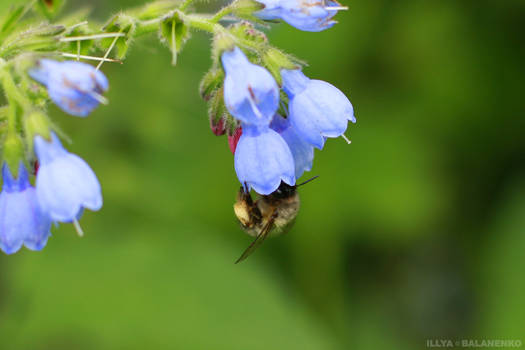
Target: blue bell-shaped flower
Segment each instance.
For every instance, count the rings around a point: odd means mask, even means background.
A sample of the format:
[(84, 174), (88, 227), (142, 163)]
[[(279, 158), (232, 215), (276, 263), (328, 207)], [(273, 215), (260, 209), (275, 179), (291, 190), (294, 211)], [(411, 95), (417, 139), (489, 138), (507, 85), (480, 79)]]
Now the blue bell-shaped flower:
[(345, 95), (338, 89), (332, 85), (324, 81), (308, 79), (300, 70), (282, 70), (281, 72), (283, 80), (283, 88), (289, 97), (289, 118), (290, 122), (298, 134), (304, 139), (316, 147), (322, 149), (326, 138), (341, 137), (347, 129), (348, 121), (356, 122), (353, 106)]
[(28, 249), (35, 250), (41, 250), (45, 246), (50, 235), (51, 220), (41, 208), (38, 202), (34, 187), (31, 186), (25, 166), (21, 163), (19, 168), (18, 177), (14, 178), (7, 164), (4, 164), (2, 169), (3, 183), (3, 188), (0, 194), (0, 246), (1, 250), (8, 254), (16, 253), (24, 244)]
[(268, 195), (275, 191), (283, 181), (289, 185), (295, 185), (295, 171), (293, 155), (284, 139), (275, 131), (267, 127), (258, 128), (247, 124), (243, 124), (243, 132), (237, 145), (234, 158), (235, 168), (238, 178), (241, 183), (249, 188), (253, 188), (258, 194)]
[(79, 157), (65, 150), (56, 135), (52, 133), (50, 142), (37, 135), (34, 140), (36, 154), (40, 165), (36, 179), (36, 192), (39, 203), (43, 210), (48, 213), (52, 220), (56, 222), (72, 222), (76, 220), (85, 208), (95, 211), (99, 210), (103, 204), (100, 185), (96, 176), (87, 163)]
[(47, 59), (42, 59), (38, 61), (37, 66), (29, 71), (29, 74), (32, 78), (46, 86), (50, 97), (54, 103), (67, 113), (75, 116), (84, 117), (88, 115), (102, 102), (106, 101), (102, 94), (108, 89), (108, 81), (104, 74), (96, 69), (92, 66), (81, 62), (73, 61), (60, 62)]
[(270, 20), (281, 19), (296, 28), (304, 31), (317, 32), (325, 30), (332, 27), (337, 22), (332, 19), (338, 11), (345, 8), (335, 1), (317, 0), (256, 0), (263, 4), (265, 8), (255, 13), (256, 16), (264, 20)]
[(297, 180), (302, 176), (305, 171), (311, 171), (314, 157), (314, 150), (313, 146), (301, 137), (292, 126), (288, 120), (277, 114), (276, 114), (273, 119), (270, 127), (279, 134), (286, 142), (293, 156), (295, 165), (295, 176)]
[(236, 47), (231, 51), (225, 51), (222, 55), (222, 62), (226, 75), (224, 83), (224, 101), (229, 112), (237, 119), (245, 123), (260, 126), (269, 124), (278, 108), (279, 98), (279, 89), (275, 80), (268, 70), (260, 66), (251, 63), (240, 49)]

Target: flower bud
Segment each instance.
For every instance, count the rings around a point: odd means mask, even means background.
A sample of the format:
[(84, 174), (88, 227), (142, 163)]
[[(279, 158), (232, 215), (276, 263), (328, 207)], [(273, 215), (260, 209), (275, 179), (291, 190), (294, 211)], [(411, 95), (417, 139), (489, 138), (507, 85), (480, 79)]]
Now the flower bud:
[(214, 119), (210, 119), (210, 127), (213, 133), (217, 136), (221, 136), (225, 134), (226, 130), (224, 124), (224, 119), (220, 119), (217, 121), (212, 120)]
[(226, 126), (225, 124), (228, 113), (226, 107), (224, 103), (223, 93), (223, 89), (221, 88), (214, 93), (209, 101), (209, 108), (208, 112), (210, 123), (210, 127), (213, 133), (217, 136), (223, 135), (226, 131)]
[(237, 146), (239, 140), (242, 135), (242, 127), (238, 127), (234, 132), (232, 135), (228, 135), (228, 143), (232, 154), (236, 154), (235, 153)]
[(246, 21), (242, 21), (244, 22), (237, 23), (229, 27), (229, 32), (236, 37), (240, 39), (249, 41), (253, 44), (259, 44), (261, 47), (261, 49), (266, 46), (267, 46), (268, 40), (267, 36), (262, 32), (256, 29), (252, 23)]
[(216, 68), (211, 68), (205, 75), (201, 81), (199, 89), (201, 97), (206, 101), (209, 101), (213, 94), (222, 86), (224, 78), (224, 70)]

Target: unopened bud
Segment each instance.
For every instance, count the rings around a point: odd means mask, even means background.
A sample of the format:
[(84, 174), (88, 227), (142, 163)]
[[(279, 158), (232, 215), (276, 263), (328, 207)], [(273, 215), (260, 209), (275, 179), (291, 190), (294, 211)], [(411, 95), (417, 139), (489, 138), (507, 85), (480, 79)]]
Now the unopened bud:
[(224, 73), (222, 69), (218, 68), (212, 68), (206, 74), (201, 81), (199, 90), (201, 96), (205, 101), (209, 101), (213, 94), (222, 86), (224, 78)]
[(223, 135), (226, 131), (226, 119), (228, 115), (228, 112), (224, 103), (223, 88), (221, 87), (213, 93), (209, 102), (209, 108), (208, 112), (210, 121), (210, 126), (212, 131), (215, 135), (219, 136)]
[(247, 40), (254, 44), (259, 44), (261, 47), (261, 49), (267, 45), (268, 41), (267, 36), (262, 32), (256, 29), (252, 23), (246, 21), (242, 21), (231, 26), (229, 28), (230, 33), (236, 37), (245, 40)]
[(232, 135), (228, 135), (228, 143), (232, 154), (235, 154), (236, 148), (239, 140), (242, 135), (242, 127), (238, 127)]
[(226, 130), (224, 124), (225, 124), (224, 119), (219, 119), (218, 121), (214, 121), (211, 117), (210, 119), (210, 127), (213, 133), (217, 136), (221, 136), (225, 134)]

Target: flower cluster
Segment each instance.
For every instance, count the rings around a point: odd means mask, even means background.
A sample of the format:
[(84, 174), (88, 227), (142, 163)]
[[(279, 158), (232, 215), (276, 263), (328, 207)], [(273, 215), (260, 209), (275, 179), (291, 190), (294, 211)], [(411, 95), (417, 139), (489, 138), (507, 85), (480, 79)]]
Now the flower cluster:
[[(38, 10), (30, 11), (36, 0), (12, 9), (0, 19), (0, 84), (7, 100), (6, 106), (0, 106), (0, 162), (3, 186), (0, 195), (0, 249), (9, 255), (24, 246), (32, 250), (40, 250), (45, 246), (53, 223), (73, 223), (78, 232), (82, 234), (78, 221), (85, 209), (96, 211), (102, 207), (101, 187), (97, 178), (86, 162), (63, 147), (56, 128), (46, 114), (46, 104), (49, 100), (69, 115), (86, 118), (100, 103), (107, 103), (104, 93), (108, 90), (108, 79), (98, 70), (104, 62), (122, 62), (131, 42), (140, 35), (155, 33), (172, 52), (172, 64), (176, 64), (178, 55), (194, 29), (207, 31), (213, 36), (212, 67), (201, 82), (201, 95), (209, 104), (210, 128), (215, 135), (227, 135), (229, 145), (234, 155), (234, 168), (242, 185), (264, 195), (274, 193), (283, 183), (294, 187), (297, 179), (312, 168), (315, 148), (322, 149), (327, 138), (343, 136), (349, 121), (355, 122), (352, 105), (342, 92), (324, 81), (310, 79), (302, 73), (302, 62), (270, 45), (266, 35), (254, 27), (255, 22), (282, 20), (303, 31), (318, 32), (332, 27), (338, 11), (346, 9), (334, 0), (233, 0), (212, 16), (191, 13), (192, 0), (176, 2), (158, 0), (141, 8), (116, 14), (101, 28), (94, 29), (87, 21), (69, 25), (56, 25), (37, 16)], [(46, 2), (44, 15), (49, 18), (59, 12), (61, 2)], [(222, 22), (227, 14), (239, 19), (228, 25)], [(97, 68), (82, 62), (81, 59), (99, 61)], [(52, 57), (71, 57), (77, 61), (62, 61)], [(26, 21), (25, 14), (38, 17)]]
[[(217, 112), (213, 107), (223, 105), (213, 101), (210, 111), (213, 132), (218, 136), (228, 132), (228, 140), (234, 156), (234, 165), (239, 180), (247, 190), (252, 189), (260, 194), (267, 195), (277, 190), (282, 182), (294, 187), (297, 179), (313, 168), (314, 148), (322, 149), (327, 138), (343, 137), (349, 121), (356, 123), (352, 104), (340, 90), (326, 82), (309, 78), (302, 72), (300, 63), (275, 48), (263, 44), (261, 49), (255, 50), (251, 47), (243, 51), (239, 45), (225, 41), (218, 44), (223, 72), (217, 73), (216, 66), (205, 78), (201, 90), (205, 98), (223, 98), (226, 111)], [(335, 23), (332, 18), (340, 7), (336, 2), (301, 0), (259, 0), (265, 7), (254, 14), (265, 19), (282, 19), (301, 30), (318, 31), (329, 28)], [(266, 37), (249, 24), (243, 23), (231, 29), (244, 34), (246, 39), (255, 38), (264, 44)], [(211, 85), (216, 89), (215, 95), (207, 93)], [(222, 85), (216, 81), (224, 76)], [(216, 121), (215, 115), (223, 116)], [(213, 81), (212, 76), (219, 77)]]
[[(79, 233), (82, 234), (78, 221), (85, 209), (98, 210), (102, 207), (101, 187), (94, 173), (85, 161), (65, 149), (43, 113), (34, 111), (23, 117), (26, 136), (31, 138), (35, 157), (35, 187), (30, 183), (30, 175), (22, 155), (24, 146), (18, 142), (6, 142), (4, 146), (7, 156), (2, 167), (3, 187), (0, 196), (0, 249), (8, 254), (18, 251), (23, 245), (32, 250), (41, 250), (47, 243), (52, 223), (74, 223)], [(104, 99), (101, 94), (109, 87), (106, 77), (91, 66), (83, 63), (71, 61), (61, 62), (45, 59), (41, 59), (28, 73), (32, 78), (46, 86), (50, 98), (64, 111), (75, 116), (86, 116)], [(16, 96), (16, 92), (6, 91), (8, 99)], [(12, 172), (11, 164), (18, 164), (17, 172)], [(17, 123), (15, 113), (11, 122)], [(16, 152), (18, 147), (22, 152)], [(20, 139), (13, 135), (14, 139)]]

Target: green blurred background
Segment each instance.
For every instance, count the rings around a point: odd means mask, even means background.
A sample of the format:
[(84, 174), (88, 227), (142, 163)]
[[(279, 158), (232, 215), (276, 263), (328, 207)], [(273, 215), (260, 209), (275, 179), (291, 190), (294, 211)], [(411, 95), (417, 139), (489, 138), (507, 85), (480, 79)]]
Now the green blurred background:
[[(25, 250), (13, 256), (0, 255), (0, 349), (424, 349), (427, 339), (525, 339), (525, 162), (524, 116), (525, 2), (521, 0), (361, 1), (344, 2), (351, 10), (338, 14), (339, 25), (322, 33), (303, 33), (285, 24), (273, 26), (268, 35), (274, 44), (308, 61), (307, 75), (334, 83), (352, 99), (359, 123), (349, 128), (350, 147), (341, 139), (330, 140), (323, 152), (317, 152), (312, 173), (321, 177), (301, 190), (302, 208), (294, 229), (286, 236), (269, 240), (246, 263), (232, 264), (251, 241), (239, 228), (231, 209), (238, 186), (226, 137), (215, 137), (209, 129), (205, 105), (197, 93), (200, 78), (209, 66), (209, 37), (197, 32), (182, 52), (177, 68), (170, 67), (170, 53), (150, 37), (136, 41), (124, 65), (103, 65), (111, 84), (109, 106), (100, 108), (87, 119), (72, 118), (52, 107), (51, 114), (75, 142), (68, 147), (89, 162), (102, 182), (105, 204), (99, 213), (86, 213), (81, 223), (87, 235), (79, 239), (70, 224), (55, 230), (44, 251), (36, 253)], [(111, 14), (144, 1), (98, 1), (90, 1), (95, 19), (103, 20)], [(201, 5), (203, 12), (220, 7), (219, 1)], [(67, 9), (74, 10), (86, 2), (70, 1)], [(0, 0), (1, 12), (11, 1)]]

